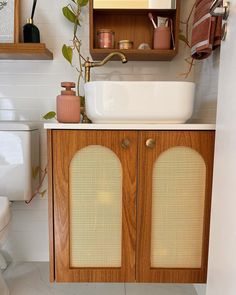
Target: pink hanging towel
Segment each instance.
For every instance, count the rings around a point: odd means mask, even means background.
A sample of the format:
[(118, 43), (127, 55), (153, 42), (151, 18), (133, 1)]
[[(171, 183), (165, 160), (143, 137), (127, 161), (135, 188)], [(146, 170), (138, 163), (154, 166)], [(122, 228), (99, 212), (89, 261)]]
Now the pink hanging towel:
[(222, 22), (222, 17), (211, 16), (210, 12), (210, 8), (212, 4), (213, 0), (197, 0), (196, 3), (194, 18), (193, 25), (192, 35), (191, 52), (191, 56), (195, 59), (201, 60), (206, 58), (210, 56), (213, 50), (220, 46), (221, 42)]

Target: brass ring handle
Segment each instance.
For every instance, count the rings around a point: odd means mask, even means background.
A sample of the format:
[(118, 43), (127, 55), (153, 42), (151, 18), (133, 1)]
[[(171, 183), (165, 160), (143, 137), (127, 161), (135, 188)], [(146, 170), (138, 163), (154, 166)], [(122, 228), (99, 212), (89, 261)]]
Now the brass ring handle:
[(125, 149), (129, 148), (130, 146), (130, 140), (126, 138), (127, 139), (123, 139), (121, 143), (121, 147)]
[(155, 147), (156, 143), (156, 141), (154, 139), (150, 138), (151, 139), (147, 139), (146, 142), (146, 147), (151, 148), (149, 149), (153, 149)]

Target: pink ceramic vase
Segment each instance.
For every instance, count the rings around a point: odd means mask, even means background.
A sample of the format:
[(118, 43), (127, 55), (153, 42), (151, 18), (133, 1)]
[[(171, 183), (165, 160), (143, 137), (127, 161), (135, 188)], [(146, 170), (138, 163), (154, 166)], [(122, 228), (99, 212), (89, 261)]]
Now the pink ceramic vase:
[(80, 97), (76, 96), (76, 92), (71, 89), (76, 87), (75, 83), (71, 82), (63, 82), (62, 81), (61, 86), (67, 89), (61, 91), (61, 95), (57, 96), (57, 120), (61, 123), (79, 123), (80, 121)]

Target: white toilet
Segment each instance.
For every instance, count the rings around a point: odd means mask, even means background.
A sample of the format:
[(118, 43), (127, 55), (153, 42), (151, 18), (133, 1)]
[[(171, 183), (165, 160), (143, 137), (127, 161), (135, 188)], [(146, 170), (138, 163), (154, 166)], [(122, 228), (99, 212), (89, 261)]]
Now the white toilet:
[(39, 166), (39, 131), (34, 125), (14, 122), (0, 122), (0, 295), (8, 295), (9, 293), (7, 286), (2, 277), (2, 269), (5, 269), (7, 265), (1, 253), (2, 247), (6, 238), (11, 218), (10, 209), (10, 201), (26, 201), (30, 200), (32, 195), (36, 188), (39, 180), (38, 177), (32, 177), (32, 169)]
[[(10, 214), (9, 201), (7, 197), (4, 197), (0, 196), (0, 250), (6, 238), (8, 229), (9, 227), (10, 219), (11, 215)], [(9, 292), (7, 286), (4, 281), (0, 272), (0, 294), (9, 294)], [(6, 268), (6, 263), (3, 257), (0, 252), (0, 271)]]

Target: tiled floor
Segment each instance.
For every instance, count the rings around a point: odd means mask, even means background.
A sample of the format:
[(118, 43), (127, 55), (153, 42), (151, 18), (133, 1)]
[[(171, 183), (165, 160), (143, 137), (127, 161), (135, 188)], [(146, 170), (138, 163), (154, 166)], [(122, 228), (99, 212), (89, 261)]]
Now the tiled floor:
[(193, 285), (182, 285), (146, 284), (84, 284), (80, 283), (68, 284), (49, 284), (49, 268), (48, 263), (12, 263), (5, 272), (4, 276), (10, 289), (10, 295), (83, 295), (158, 295), (197, 295)]

